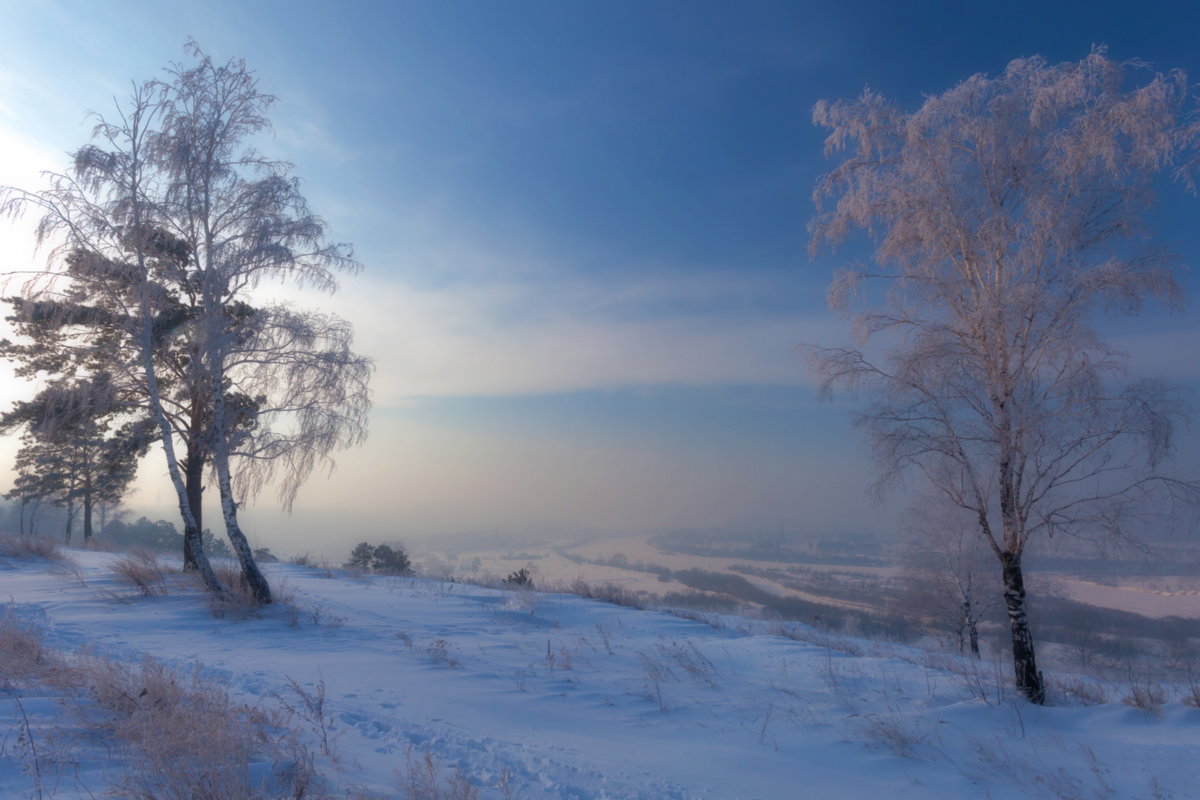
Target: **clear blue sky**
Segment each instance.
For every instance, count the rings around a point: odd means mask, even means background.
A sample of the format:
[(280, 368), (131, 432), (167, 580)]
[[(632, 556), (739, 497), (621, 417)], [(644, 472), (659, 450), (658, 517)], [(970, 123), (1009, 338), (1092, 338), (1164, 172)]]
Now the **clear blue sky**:
[[(1169, 3), (617, 2), (219, 2), (7, 2), (0, 23), (0, 182), (29, 184), (36, 169), (62, 167), (65, 152), (87, 141), (86, 109), (108, 110), (132, 81), (156, 76), (192, 35), (215, 59), (243, 56), (278, 100), (273, 152), (295, 163), (313, 207), (330, 221), (334, 238), (352, 242), (367, 270), (334, 299), (310, 298), (355, 320), (361, 349), (379, 361), (372, 440), (329, 481), (314, 478), (290, 520), (272, 515), (265, 496), (256, 515), (263, 542), (284, 550), (304, 550), (285, 537), (366, 538), (334, 521), (353, 509), (360, 528), (376, 538), (436, 532), (722, 529), (748, 531), (892, 530), (901, 501), (878, 508), (865, 496), (871, 477), (862, 442), (849, 425), (850, 403), (818, 404), (797, 345), (846, 341), (846, 323), (824, 309), (824, 289), (838, 259), (806, 257), (811, 188), (826, 165), (809, 113), (816, 99), (853, 96), (867, 85), (910, 107), (976, 72), (997, 72), (1012, 58), (1040, 53), (1052, 61), (1078, 60), (1099, 42), (1116, 58), (1139, 58), (1200, 77), (1200, 3)], [(1112, 332), (1136, 354), (1135, 368), (1195, 383), (1195, 312), (1168, 318), (1153, 309), (1147, 318), (1112, 323)], [(1162, 235), (1192, 262), (1200, 202), (1169, 186), (1156, 222)], [(148, 462), (136, 502), (170, 511), (159, 462)], [(17, 230), (4, 233), (5, 268), (30, 258)]]

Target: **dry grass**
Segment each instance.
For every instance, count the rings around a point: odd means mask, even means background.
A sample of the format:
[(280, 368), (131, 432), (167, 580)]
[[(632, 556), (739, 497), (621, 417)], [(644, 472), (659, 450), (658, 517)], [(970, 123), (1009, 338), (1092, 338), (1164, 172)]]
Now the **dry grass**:
[(405, 768), (396, 772), (397, 784), (405, 800), (477, 800), (480, 791), (466, 776), (459, 767), (445, 775), (442, 763), (427, 750), (420, 757), (416, 757), (411, 746), (406, 754)]
[[(295, 701), (275, 711), (234, 701), (223, 685), (202, 674), (199, 664), (191, 674), (178, 672), (149, 657), (133, 665), (94, 651), (67, 655), (44, 646), (42, 630), (21, 623), (12, 608), (0, 618), (0, 677), (20, 709), (20, 688), (39, 686), (60, 691), (65, 713), (56, 720), (64, 735), (72, 723), (85, 726), (90, 740), (116, 751), (124, 772), (111, 776), (112, 783), (94, 795), (145, 800), (383, 800), (351, 784), (337, 785), (317, 773), (316, 761), (338, 764), (322, 680), (310, 688), (291, 681)], [(430, 753), (416, 759), (411, 752), (404, 769), (395, 773), (401, 796), (417, 800), (478, 800), (479, 791), (461, 769), (447, 769)], [(34, 779), (40, 796), (46, 759), (34, 747), (27, 719), (24, 750), (13, 749)], [(290, 727), (291, 721), (306, 721), (317, 738), (318, 753), (302, 744), (308, 733)], [(147, 559), (131, 558), (129, 562), (143, 568)]]
[(1200, 709), (1200, 680), (1193, 671), (1189, 669), (1187, 677), (1187, 685), (1181, 699), (1184, 704), (1194, 708)]
[(60, 560), (64, 558), (55, 540), (47, 536), (41, 535), (20, 535), (0, 534), (0, 557), (18, 559), (35, 559)]
[(1087, 706), (1101, 705), (1109, 702), (1109, 694), (1103, 685), (1094, 680), (1078, 676), (1064, 676), (1052, 680), (1053, 687), (1065, 697), (1068, 701)]
[(212, 565), (217, 579), (225, 589), (224, 596), (210, 595), (208, 599), (209, 608), (213, 617), (220, 618), (244, 619), (261, 616), (263, 608), (258, 604), (243, 577), (239, 565), (231, 561), (214, 561)]
[(331, 744), (331, 732), (334, 720), (326, 708), (326, 685), (322, 674), (318, 680), (311, 689), (307, 689), (292, 677), (287, 677), (288, 687), (295, 698), (279, 695), (278, 699), (289, 713), (302, 719), (311, 727), (320, 740), (322, 752), (325, 756), (337, 760)]
[(656, 701), (660, 711), (664, 712), (669, 710), (667, 699), (663, 691), (663, 684), (667, 682), (673, 682), (677, 680), (677, 676), (667, 663), (662, 659), (660, 654), (647, 651), (642, 651), (637, 654), (642, 666), (645, 679), (644, 687), (647, 698)]
[[(311, 761), (288, 736), (285, 747), (270, 734), (279, 727), (279, 720), (261, 709), (234, 703), (220, 685), (202, 679), (198, 667), (190, 677), (181, 676), (149, 657), (137, 666), (113, 660), (104, 655), (81, 655), (75, 665), (78, 682), (107, 714), (106, 726), (113, 737), (130, 749), (132, 767), (119, 785), (128, 796), (158, 800), (240, 800), (244, 798), (309, 797), (314, 784)], [(252, 757), (272, 764), (271, 770), (255, 779), (251, 767)]]
[(1129, 685), (1129, 693), (1121, 700), (1125, 704), (1157, 716), (1161, 715), (1163, 705), (1166, 701), (1166, 694), (1162, 686), (1152, 679), (1144, 677), (1131, 677)]
[[(337, 627), (344, 621), (340, 618), (327, 613), (324, 607), (302, 607), (297, 602), (294, 589), (284, 580), (272, 582), (272, 602), (270, 606), (262, 606), (255, 599), (243, 577), (237, 562), (223, 561), (213, 563), (214, 574), (225, 589), (224, 596), (208, 594), (207, 603), (213, 617), (221, 619), (246, 620), (276, 613), (289, 628), (300, 628), (306, 621), (318, 626)], [(193, 574), (199, 586), (199, 575)]]
[(22, 625), (9, 612), (0, 621), (0, 670), (8, 687), (41, 685), (62, 691), (69, 710), (93, 731), (100, 731), (127, 753), (127, 771), (109, 787), (111, 796), (151, 800), (315, 800), (328, 797), (313, 765), (313, 758), (283, 722), (283, 716), (233, 702), (222, 686), (202, 678), (198, 667), (191, 676), (182, 676), (147, 656), (139, 665), (116, 661), (103, 654), (84, 652), (70, 659), (43, 646), (41, 631)]
[(656, 643), (654, 648), (664, 660), (674, 661), (697, 686), (717, 689), (719, 672), (713, 662), (699, 650), (692, 640), (672, 640)]
[(445, 667), (454, 668), (461, 666), (461, 662), (452, 654), (449, 642), (442, 637), (431, 642), (426, 649), (427, 655), (436, 663)]
[(847, 718), (847, 726), (859, 738), (870, 746), (880, 747), (902, 758), (912, 758), (932, 742), (930, 732), (926, 730), (918, 718), (910, 718), (890, 709), (884, 712), (859, 714)]
[[(320, 577), (329, 578), (334, 578), (333, 568), (326, 558), (317, 558), (308, 553), (299, 555), (288, 558), (288, 563), (293, 565), (307, 568), (316, 571)], [(361, 567), (354, 577), (360, 577), (362, 573)]]
[(1012, 688), (1008, 670), (1001, 662), (944, 653), (931, 653), (916, 662), (925, 668), (952, 674), (958, 677), (973, 696), (990, 706), (998, 706), (1008, 702), (1012, 695)]
[(46, 675), (53, 670), (61, 668), (61, 663), (44, 647), (41, 631), (20, 624), (10, 607), (0, 619), (0, 670), (8, 681), (23, 682)]
[(83, 544), (84, 548), (94, 551), (111, 553), (116, 552), (122, 549), (114, 540), (106, 536), (95, 535)]
[(173, 571), (160, 562), (154, 554), (142, 549), (133, 549), (127, 555), (112, 562), (111, 568), (118, 579), (132, 588), (143, 597), (168, 595), (168, 575)]

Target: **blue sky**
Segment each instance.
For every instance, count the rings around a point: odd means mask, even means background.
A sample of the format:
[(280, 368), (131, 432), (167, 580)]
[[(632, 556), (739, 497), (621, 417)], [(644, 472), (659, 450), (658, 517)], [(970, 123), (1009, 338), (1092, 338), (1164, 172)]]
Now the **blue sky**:
[[(372, 439), (365, 449), (342, 456), (339, 472), (304, 489), (291, 520), (274, 514), (266, 497), (254, 513), (263, 542), (288, 551), (322, 541), (486, 530), (554, 532), (699, 529), (821, 531), (893, 530), (901, 500), (879, 507), (866, 498), (871, 472), (845, 403), (819, 404), (797, 346), (846, 341), (847, 324), (824, 308), (824, 289), (840, 256), (806, 254), (813, 181), (828, 167), (809, 112), (817, 99), (853, 96), (867, 85), (910, 107), (976, 72), (996, 72), (1014, 57), (1041, 53), (1051, 61), (1076, 60), (1101, 41), (1115, 58), (1139, 58), (1200, 77), (1200, 11), (1195, 3), (1127, 3), (281, 2), (156, 2), (8, 2), (0, 32), (0, 182), (27, 185), (88, 138), (85, 109), (111, 109), (111, 98), (184, 56), (181, 44), (191, 35), (216, 59), (243, 56), (278, 100), (271, 152), (295, 163), (314, 209), (328, 218), (334, 238), (352, 242), (367, 270), (335, 296), (298, 300), (329, 307), (355, 320), (361, 349), (379, 362)], [(1195, 383), (1194, 351), (1195, 313), (1167, 318), (1153, 309), (1147, 317), (1111, 323), (1111, 331), (1139, 357), (1134, 367)], [(1192, 223), (1200, 202), (1166, 186), (1158, 229), (1189, 260), (1198, 253)], [(160, 463), (147, 462), (135, 504), (170, 512)], [(20, 226), (0, 234), (9, 265), (30, 258)], [(356, 528), (330, 525), (353, 511)]]

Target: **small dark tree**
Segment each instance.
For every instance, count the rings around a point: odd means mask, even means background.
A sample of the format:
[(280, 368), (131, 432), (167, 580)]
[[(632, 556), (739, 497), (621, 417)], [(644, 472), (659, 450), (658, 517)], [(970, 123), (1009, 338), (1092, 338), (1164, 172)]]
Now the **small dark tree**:
[(393, 548), (385, 544), (381, 544), (373, 550), (372, 567), (375, 572), (387, 575), (397, 575), (409, 573), (411, 567), (410, 560), (402, 547)]
[(280, 559), (272, 553), (270, 549), (265, 547), (261, 547), (254, 550), (254, 556), (259, 563), (277, 563)]
[(351, 553), (350, 557), (345, 566), (349, 568), (356, 568), (368, 571), (373, 567), (375, 552), (375, 547), (366, 542), (362, 542), (355, 546)]
[(533, 583), (533, 579), (529, 569), (523, 567), (518, 570), (511, 573), (505, 578), (503, 582), (508, 585), (520, 587), (532, 587)]

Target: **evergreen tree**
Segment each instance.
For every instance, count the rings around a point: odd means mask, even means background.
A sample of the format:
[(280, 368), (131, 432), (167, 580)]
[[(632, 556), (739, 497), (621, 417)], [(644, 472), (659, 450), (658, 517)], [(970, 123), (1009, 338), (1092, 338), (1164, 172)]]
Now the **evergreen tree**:
[(355, 546), (351, 553), (349, 560), (345, 563), (347, 568), (358, 568), (364, 570), (369, 570), (372, 568), (374, 561), (375, 548), (367, 542), (362, 542)]

